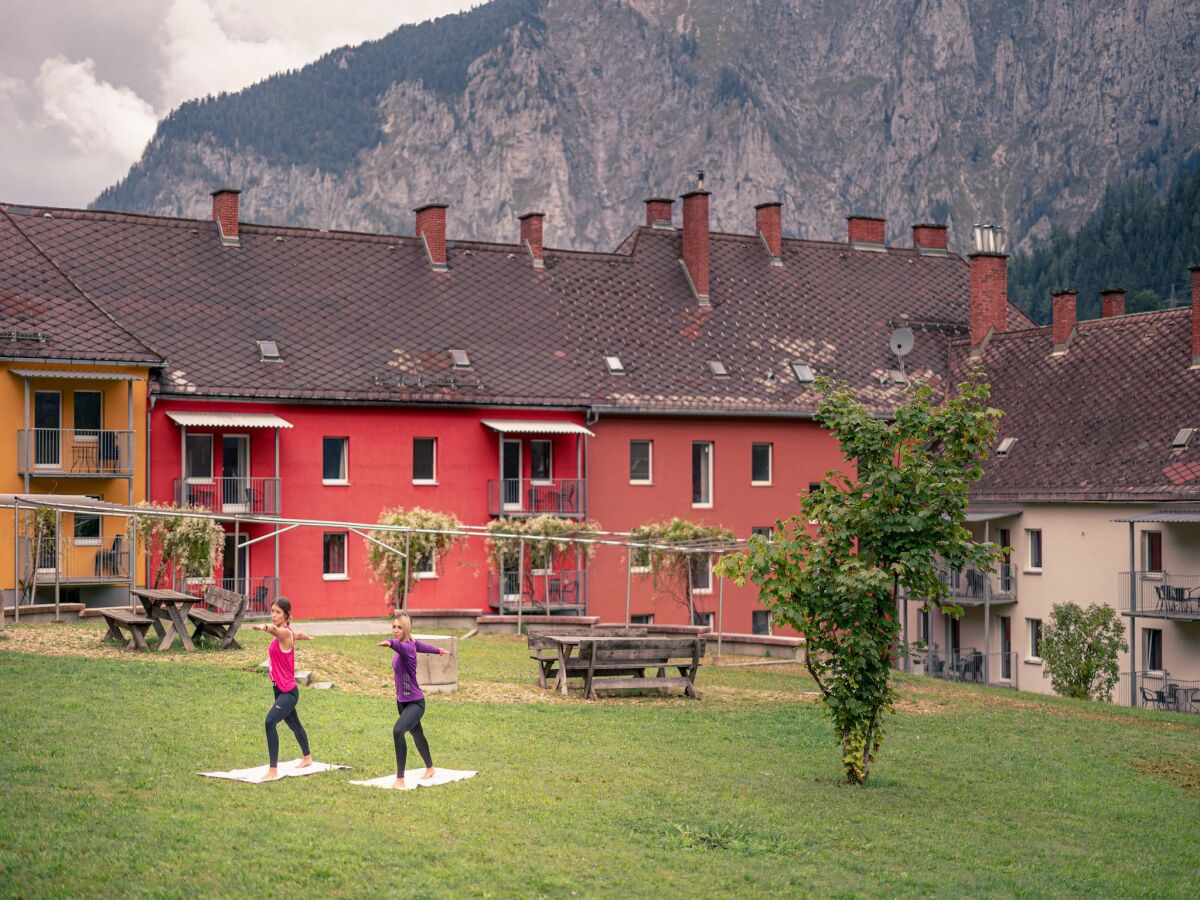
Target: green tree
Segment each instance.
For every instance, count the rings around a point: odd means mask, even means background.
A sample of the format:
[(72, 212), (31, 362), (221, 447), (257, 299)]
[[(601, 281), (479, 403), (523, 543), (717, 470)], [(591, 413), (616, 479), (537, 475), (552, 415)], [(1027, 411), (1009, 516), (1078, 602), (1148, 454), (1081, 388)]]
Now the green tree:
[(898, 650), (899, 631), (895, 600), (901, 588), (911, 597), (958, 614), (939, 575), (939, 556), (949, 569), (989, 569), (1000, 557), (995, 544), (975, 544), (964, 524), (969, 485), (982, 476), (982, 463), (996, 434), (1000, 411), (986, 406), (990, 388), (976, 377), (961, 385), (955, 395), (938, 404), (928, 386), (918, 386), (890, 420), (874, 417), (848, 390), (820, 379), (815, 383), (822, 397), (816, 419), (838, 439), (844, 458), (854, 462), (857, 472), (832, 472), (802, 500), (800, 514), (780, 523), (772, 541), (752, 536), (747, 553), (724, 558), (717, 569), (742, 584), (748, 578), (760, 587), (761, 601), (783, 622), (797, 629), (806, 640), (806, 663), (841, 742), (843, 769), (848, 783), (864, 784), (882, 739), (884, 715), (894, 704), (890, 655)]
[(435, 567), (442, 565), (448, 552), (462, 537), (462, 523), (452, 514), (413, 507), (384, 509), (377, 520), (378, 525), (406, 527), (411, 531), (372, 531), (370, 535), (368, 561), (374, 580), (384, 585), (387, 591), (388, 610), (402, 606), (401, 597), (406, 598), (413, 585), (416, 562), (431, 559)]
[(1073, 603), (1054, 604), (1049, 618), (1043, 627), (1040, 652), (1055, 693), (1080, 699), (1108, 699), (1119, 677), (1118, 653), (1129, 649), (1124, 637), (1125, 627), (1112, 607), (1092, 604), (1085, 610)]

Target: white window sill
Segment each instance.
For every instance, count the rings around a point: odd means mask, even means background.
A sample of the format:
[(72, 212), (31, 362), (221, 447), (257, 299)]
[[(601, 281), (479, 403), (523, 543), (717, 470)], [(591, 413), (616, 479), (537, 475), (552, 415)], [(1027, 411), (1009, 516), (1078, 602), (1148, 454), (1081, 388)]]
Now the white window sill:
[(692, 509), (709, 509), (713, 508), (713, 504), (710, 502), (706, 503), (692, 503)]
[(1043, 568), (1027, 568), (1023, 570), (1023, 574), (1028, 575), (1039, 575), (1043, 574)]
[(554, 480), (551, 478), (546, 479), (531, 479), (530, 484), (533, 486), (551, 486), (554, 484)]
[(322, 479), (322, 484), (326, 486), (349, 486), (350, 482), (346, 479)]
[(693, 596), (698, 596), (711, 595), (713, 592), (712, 588), (706, 589), (697, 589), (693, 588), (691, 592)]
[(100, 546), (102, 541), (98, 538), (75, 538), (74, 545), (80, 547), (89, 546)]
[(1151, 669), (1145, 671), (1145, 675), (1151, 676), (1159, 678), (1165, 678), (1166, 674), (1165, 670), (1157, 669)]
[(1163, 581), (1163, 572), (1159, 571), (1147, 571), (1142, 573), (1142, 580), (1149, 581)]
[(329, 574), (323, 574), (323, 581), (348, 581), (349, 579), (348, 574)]
[(1023, 664), (1029, 665), (1042, 666), (1043, 664), (1043, 659), (1039, 657), (1030, 657), (1022, 660)]
[(437, 579), (438, 575), (433, 572), (413, 572), (413, 580), (430, 580)]
[(769, 487), (773, 486), (773, 481), (752, 481), (751, 484), (752, 487)]
[(633, 574), (648, 574), (652, 571), (650, 567), (638, 567), (634, 566), (636, 567), (631, 567), (630, 572)]
[(190, 477), (185, 479), (185, 483), (189, 485), (210, 485), (214, 484), (214, 479), (210, 476), (208, 477)]
[(413, 479), (411, 484), (419, 486), (438, 486), (438, 481), (434, 479)]
[(654, 481), (650, 480), (638, 480), (630, 479), (628, 483), (632, 486), (652, 486)]

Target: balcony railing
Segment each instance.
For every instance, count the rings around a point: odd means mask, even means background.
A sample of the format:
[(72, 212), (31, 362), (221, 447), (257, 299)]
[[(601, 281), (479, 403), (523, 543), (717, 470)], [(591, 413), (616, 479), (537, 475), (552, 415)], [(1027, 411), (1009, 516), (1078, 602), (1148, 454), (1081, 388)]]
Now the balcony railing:
[(567, 611), (580, 611), (584, 608), (583, 591), (583, 571), (574, 569), (553, 570), (548, 574), (526, 574), (522, 585), (516, 571), (498, 573), (491, 571), (488, 575), (488, 601), (490, 607), (496, 609), (502, 614), (515, 611), (519, 607), (524, 611), (542, 614)]
[[(274, 576), (256, 576), (258, 577), (223, 578), (204, 581), (188, 579), (184, 587), (185, 592), (201, 598), (205, 587), (213, 585), (235, 593), (243, 594), (248, 597), (247, 616), (254, 617), (268, 617), (271, 606), (279, 595), (278, 590), (279, 579)], [(204, 607), (202, 603), (197, 606)]]
[(943, 571), (940, 576), (950, 589), (952, 599), (961, 606), (980, 606), (986, 603), (997, 604), (1015, 603), (1017, 599), (1017, 579), (1015, 566), (1007, 563), (998, 565), (995, 572), (988, 572), (972, 568), (960, 571)]
[(183, 507), (194, 507), (221, 513), (236, 513), (278, 515), (280, 479), (256, 477), (221, 477), (201, 480), (176, 478), (174, 482), (175, 505)]
[(1017, 688), (1018, 668), (1018, 655), (1015, 651), (986, 653), (970, 648), (964, 648), (947, 654), (936, 649), (913, 651), (910, 667), (913, 673), (941, 679)]
[(1200, 679), (1182, 679), (1174, 677), (1167, 671), (1144, 671), (1121, 673), (1113, 698), (1115, 704), (1168, 711), (1200, 714)]
[(1200, 575), (1184, 575), (1162, 572), (1133, 571), (1117, 573), (1117, 608), (1121, 614), (1141, 617), (1190, 621), (1200, 621)]
[(43, 541), (38, 549), (37, 560), (33, 561), (33, 546), (30, 538), (20, 538), (19, 545), (21, 580), (28, 580), (31, 565), (36, 565), (38, 583), (44, 585), (58, 582), (64, 584), (101, 584), (128, 581), (130, 572), (130, 549), (128, 540), (124, 535), (108, 536), (95, 539), (79, 538), (63, 535), (56, 541)]
[(586, 480), (577, 478), (573, 479), (533, 480), (523, 478), (492, 480), (488, 482), (488, 501), (489, 515), (496, 517), (536, 516), (549, 515), (567, 518), (586, 518), (585, 488)]
[(34, 428), (18, 430), (17, 458), (18, 474), (22, 476), (81, 476), (120, 477), (133, 475), (133, 431)]

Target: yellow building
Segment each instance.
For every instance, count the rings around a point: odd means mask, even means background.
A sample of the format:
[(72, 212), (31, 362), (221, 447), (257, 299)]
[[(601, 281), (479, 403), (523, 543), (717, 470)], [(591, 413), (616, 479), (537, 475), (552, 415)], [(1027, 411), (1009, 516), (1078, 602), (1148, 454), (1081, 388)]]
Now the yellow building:
[[(73, 495), (125, 506), (145, 499), (147, 483), (147, 389), (151, 369), (163, 361), (114, 320), (45, 258), (35, 242), (19, 227), (19, 218), (0, 206), (0, 496)], [(37, 517), (28, 508), (16, 516), (11, 505), (0, 511), (0, 596), (9, 616), (19, 602), (23, 613), (34, 614), (38, 606), (59, 600), (67, 609), (128, 603), (128, 587), (138, 582), (142, 567), (132, 556), (126, 516), (44, 512), (39, 532)]]

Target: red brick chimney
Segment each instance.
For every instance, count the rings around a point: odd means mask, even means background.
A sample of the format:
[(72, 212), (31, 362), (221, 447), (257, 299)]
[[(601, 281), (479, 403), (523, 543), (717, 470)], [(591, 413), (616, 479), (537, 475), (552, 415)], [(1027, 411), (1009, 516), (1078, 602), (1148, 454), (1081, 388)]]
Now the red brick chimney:
[(654, 197), (645, 199), (646, 226), (660, 228), (672, 228), (673, 200), (669, 198)]
[(766, 246), (772, 266), (782, 266), (781, 204), (777, 202), (768, 202), (755, 205), (756, 217), (756, 230)]
[(212, 219), (217, 223), (222, 244), (229, 246), (238, 246), (240, 243), (238, 226), (239, 212), (239, 190), (230, 188), (222, 188), (212, 192)]
[(970, 283), (970, 308), (971, 348), (979, 348), (991, 332), (1003, 333), (1007, 328), (1007, 254), (992, 252), (976, 252), (969, 255)]
[(446, 250), (446, 204), (432, 203), (415, 209), (416, 221), (415, 231), (417, 236), (422, 238), (432, 267), (436, 271), (444, 271), (448, 270)]
[(923, 223), (913, 225), (912, 229), (913, 239), (913, 246), (919, 250), (927, 250), (944, 251), (948, 250), (947, 231), (947, 225)]
[(682, 263), (700, 305), (708, 305), (710, 301), (709, 288), (709, 267), (710, 263), (709, 244), (709, 192), (700, 188), (682, 195), (683, 207), (683, 254)]
[(1052, 293), (1053, 314), (1052, 329), (1054, 352), (1059, 353), (1066, 352), (1067, 348), (1076, 325), (1076, 292), (1071, 290), (1060, 290)]
[(1192, 355), (1191, 368), (1200, 368), (1200, 265), (1190, 266), (1192, 307), (1191, 316), (1191, 347)]
[(1125, 315), (1125, 290), (1116, 288), (1111, 288), (1100, 291), (1102, 319)]
[(886, 219), (863, 216), (849, 216), (847, 220), (848, 224), (848, 240), (851, 245), (863, 244), (883, 246), (885, 243)]
[(531, 212), (519, 217), (520, 225), (520, 241), (530, 254), (534, 268), (543, 268), (543, 232), (544, 212)]

